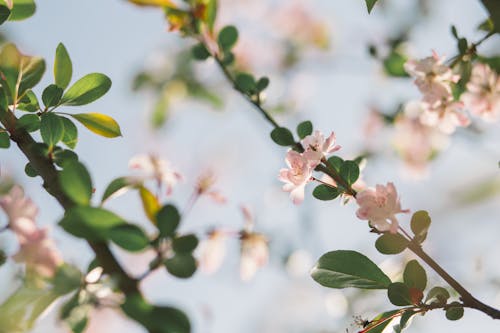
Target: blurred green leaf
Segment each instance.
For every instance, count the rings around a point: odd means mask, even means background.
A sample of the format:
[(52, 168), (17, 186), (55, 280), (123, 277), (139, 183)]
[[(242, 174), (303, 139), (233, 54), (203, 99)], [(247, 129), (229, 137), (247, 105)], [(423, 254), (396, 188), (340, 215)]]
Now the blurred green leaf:
[(65, 162), (63, 170), (59, 174), (59, 181), (62, 189), (67, 196), (76, 203), (80, 205), (89, 205), (93, 190), (92, 181), (89, 173), (84, 165), (77, 161), (70, 161), (66, 163)]
[(416, 239), (420, 242), (423, 241), (426, 237), (429, 228), (431, 223), (431, 219), (427, 211), (421, 210), (416, 212), (412, 215), (410, 226), (412, 231), (418, 239)]
[(393, 234), (387, 233), (380, 236), (376, 241), (375, 246), (378, 251), (383, 254), (396, 254), (400, 253), (406, 249), (409, 243), (409, 241), (399, 234)]
[(129, 177), (121, 177), (114, 179), (107, 187), (104, 192), (103, 196), (101, 200), (101, 203), (103, 203), (107, 200), (113, 196), (117, 196), (128, 188), (139, 185), (140, 181), (134, 179)]
[(210, 53), (207, 49), (204, 44), (200, 43), (199, 43), (192, 47), (192, 53), (193, 57), (197, 60), (205, 60), (210, 57)]
[(438, 303), (444, 305), (450, 297), (449, 293), (445, 288), (441, 287), (432, 287), (427, 294), (425, 301), (426, 303), (434, 299), (438, 301)]
[(64, 295), (73, 291), (80, 288), (81, 284), (82, 284), (83, 276), (79, 269), (74, 266), (65, 263), (57, 268), (56, 273), (52, 279), (52, 283), (54, 286), (54, 292), (59, 295)]
[[(9, 19), (9, 21), (18, 21), (26, 19), (30, 17), (35, 13), (36, 9), (36, 5), (34, 0), (13, 0), (13, 5)], [(0, 5), (4, 5), (6, 4), (5, 0), (0, 0)]]
[(497, 0), (481, 0), (482, 3), (487, 10), (490, 16), (491, 21), (492, 21), (494, 26), (494, 30), (498, 33), (500, 32), (500, 2)]
[(295, 144), (295, 141), (292, 132), (288, 129), (284, 127), (279, 127), (273, 129), (270, 134), (273, 141), (277, 144), (281, 146), (290, 146)]
[(229, 50), (235, 45), (238, 39), (238, 31), (235, 26), (225, 26), (219, 33), (218, 38), (218, 42), (223, 51)]
[(111, 228), (109, 233), (109, 237), (115, 244), (128, 251), (135, 252), (141, 251), (148, 247), (149, 243), (149, 239), (143, 230), (137, 226), (132, 224), (123, 224)]
[(188, 278), (192, 276), (196, 271), (196, 261), (194, 257), (190, 254), (178, 254), (176, 253), (173, 257), (166, 260), (165, 265), (169, 273), (177, 277), (182, 278)]
[(195, 250), (198, 245), (199, 242), (197, 237), (193, 234), (189, 234), (189, 235), (180, 236), (173, 239), (172, 246), (173, 250), (177, 253), (191, 253)]
[(167, 204), (158, 211), (156, 215), (157, 226), (160, 232), (160, 236), (164, 237), (168, 237), (173, 235), (178, 226), (180, 222), (181, 217), (179, 212), (175, 206), (170, 204)]
[(0, 5), (0, 25), (2, 25), (9, 17), (11, 12), (8, 7), (4, 5)]
[(342, 192), (335, 188), (334, 187), (323, 184), (321, 184), (316, 187), (313, 191), (313, 196), (317, 199), (325, 201), (332, 200), (338, 197)]
[(112, 138), (117, 137), (122, 135), (121, 132), (120, 127), (116, 121), (111, 117), (103, 114), (97, 113), (83, 113), (79, 114), (71, 114), (69, 115), (78, 121), (91, 131), (101, 136), (108, 138)]
[(51, 148), (55, 146), (58, 142), (62, 140), (64, 133), (64, 126), (61, 118), (52, 112), (43, 113), (41, 117), (40, 130), (41, 135), (44, 143), (45, 143)]
[(307, 136), (312, 134), (313, 129), (313, 125), (311, 121), (304, 121), (297, 125), (297, 133), (300, 139), (304, 139)]
[(3, 131), (4, 132), (0, 132), (0, 148), (1, 148), (5, 149), (10, 147), (10, 137), (8, 133)]
[(107, 239), (109, 235), (109, 232), (113, 227), (127, 223), (122, 218), (110, 211), (100, 208), (84, 206), (79, 206), (69, 209), (59, 224), (64, 230), (76, 237), (84, 238), (88, 240), (102, 241)]
[(387, 75), (395, 77), (407, 77), (409, 76), (405, 69), (404, 70), (404, 65), (408, 59), (406, 56), (402, 54), (397, 51), (393, 50), (383, 61), (384, 70)]

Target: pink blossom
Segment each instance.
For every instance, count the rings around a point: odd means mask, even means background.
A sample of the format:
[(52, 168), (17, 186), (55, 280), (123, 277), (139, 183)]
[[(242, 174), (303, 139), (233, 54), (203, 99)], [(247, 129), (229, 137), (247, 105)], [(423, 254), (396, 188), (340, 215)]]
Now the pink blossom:
[(213, 185), (215, 184), (216, 180), (215, 174), (209, 170), (202, 174), (198, 179), (196, 186), (196, 192), (198, 196), (205, 195), (212, 199), (216, 203), (221, 204), (225, 204), (227, 201), (226, 197), (218, 190), (212, 190)]
[(302, 145), (305, 151), (304, 150), (303, 156), (307, 158), (313, 168), (320, 164), (325, 155), (330, 154), (340, 149), (341, 147), (335, 144), (336, 138), (334, 132), (331, 133), (329, 137), (325, 139), (324, 135), (320, 131), (316, 130), (313, 134), (306, 136), (301, 142)]
[(241, 237), (241, 248), (240, 271), (240, 276), (243, 281), (248, 281), (253, 278), (258, 269), (267, 264), (269, 257), (269, 251), (267, 238), (263, 235), (258, 233), (243, 231)]
[(423, 112), (420, 116), (420, 121), (425, 125), (438, 128), (442, 132), (446, 134), (452, 134), (456, 129), (456, 127), (467, 127), (470, 123), (470, 119), (463, 111), (463, 102), (443, 101), (438, 103), (433, 107), (425, 107), (425, 103)]
[(283, 191), (290, 192), (290, 196), (294, 204), (299, 204), (303, 201), (305, 185), (309, 182), (312, 175), (313, 168), (311, 167), (308, 159), (296, 151), (291, 150), (287, 153), (285, 161), (290, 169), (281, 169), (279, 175), (279, 180), (285, 182), (283, 186)]
[(221, 266), (224, 260), (226, 253), (226, 247), (227, 233), (221, 230), (216, 230), (211, 231), (208, 235), (208, 238), (202, 241), (200, 245), (200, 249), (199, 266), (200, 270), (206, 274), (212, 274), (216, 272)]
[(419, 60), (409, 60), (405, 63), (404, 68), (409, 74), (415, 78), (415, 83), (420, 91), (423, 95), (423, 101), (432, 106), (444, 100), (450, 100), (452, 97), (450, 84), (458, 82), (459, 76), (453, 74), (452, 69), (443, 64), (444, 60), (444, 56), (440, 58), (434, 51), (432, 56)]
[(153, 179), (160, 185), (165, 185), (167, 190), (167, 195), (170, 195), (173, 189), (173, 188), (182, 177), (178, 172), (173, 169), (168, 161), (157, 157), (153, 155), (138, 155), (129, 160), (129, 168), (138, 170), (144, 172), (144, 178), (149, 179)]
[(496, 72), (494, 71), (486, 64), (478, 63), (473, 68), (470, 80), (467, 84), (467, 90), (461, 97), (462, 100), (471, 112), (476, 115), (487, 121), (496, 121), (500, 114), (500, 78)]
[(356, 198), (359, 208), (356, 213), (357, 217), (363, 220), (368, 220), (371, 226), (382, 232), (388, 231), (392, 233), (396, 233), (399, 226), (395, 214), (408, 212), (410, 211), (401, 209), (400, 201), (396, 189), (392, 183), (388, 183), (386, 186), (378, 184), (375, 188), (368, 188), (358, 194)]
[(38, 213), (38, 208), (29, 198), (25, 197), (22, 188), (16, 185), (11, 189), (9, 193), (0, 198), (0, 205), (6, 214), (9, 220), (9, 227), (18, 237), (22, 241), (26, 241), (30, 239), (34, 239), (38, 237), (38, 230), (35, 224), (35, 219)]

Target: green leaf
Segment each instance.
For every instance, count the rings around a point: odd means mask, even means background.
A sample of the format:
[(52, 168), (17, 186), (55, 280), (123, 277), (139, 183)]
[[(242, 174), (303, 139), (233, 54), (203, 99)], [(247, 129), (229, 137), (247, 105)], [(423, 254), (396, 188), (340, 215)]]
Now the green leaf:
[(403, 313), (400, 319), (399, 325), (402, 330), (408, 327), (408, 323), (412, 316), (413, 316), (417, 313), (413, 312), (415, 311), (409, 310)]
[(478, 25), (477, 29), (483, 31), (490, 32), (494, 31), (494, 26), (493, 21), (489, 18), (485, 20)]
[(40, 129), (41, 125), (41, 121), (39, 116), (35, 114), (25, 114), (19, 118), (16, 124), (17, 128), (22, 128), (27, 131), (30, 132), (34, 132)]
[(313, 191), (313, 196), (317, 199), (325, 201), (332, 200), (339, 196), (342, 193), (338, 189), (324, 184), (321, 184), (316, 187)]
[(253, 94), (256, 89), (256, 83), (254, 78), (251, 74), (245, 73), (238, 73), (235, 78), (235, 84), (237, 89), (246, 94)]
[(197, 266), (196, 265), (196, 261), (194, 257), (190, 254), (177, 254), (171, 258), (170, 258), (165, 261), (165, 265), (169, 273), (177, 277), (182, 278), (188, 278), (192, 276), (196, 271)]
[(29, 112), (35, 112), (39, 110), (40, 108), (38, 100), (35, 94), (30, 90), (28, 90), (24, 95), (22, 99), (20, 100), (18, 105), (16, 109)]
[(1, 148), (5, 149), (10, 147), (10, 137), (8, 133), (6, 132), (0, 132), (0, 148)]
[(307, 136), (312, 134), (313, 129), (313, 125), (311, 121), (303, 121), (305, 122), (301, 122), (297, 127), (297, 133), (300, 139), (304, 139)]
[(342, 165), (339, 172), (341, 177), (350, 185), (354, 184), (358, 178), (360, 173), (359, 167), (357, 163), (353, 161), (347, 160)]
[(66, 163), (70, 162), (77, 161), (79, 160), (77, 154), (70, 150), (64, 149), (60, 149), (53, 152), (53, 158), (55, 163), (60, 167), (64, 167)]
[(117, 122), (111, 117), (103, 114), (97, 113), (83, 113), (79, 114), (75, 114), (69, 115), (78, 121), (91, 131), (99, 135), (104, 137), (111, 138), (117, 137), (122, 135), (120, 128)]
[(175, 252), (178, 253), (186, 253), (188, 254), (193, 252), (196, 248), (199, 242), (197, 237), (193, 234), (183, 236), (174, 238), (172, 243), (172, 247)]
[(272, 130), (270, 136), (271, 134), (271, 139), (277, 144), (281, 146), (290, 146), (295, 144), (295, 141), (292, 132), (288, 129), (284, 127), (277, 127)]
[[(400, 310), (391, 310), (393, 311), (388, 311), (380, 314), (375, 317), (371, 320), (371, 324), (366, 327), (366, 332), (364, 333), (382, 333), (387, 326), (391, 323), (391, 319), (387, 319), (389, 318), (398, 312)], [(369, 328), (373, 326), (373, 328)]]
[(141, 251), (148, 247), (149, 243), (149, 239), (143, 230), (137, 226), (132, 224), (122, 224), (124, 225), (119, 225), (110, 229), (109, 234), (109, 239), (113, 241), (115, 244), (128, 251), (135, 252)]
[(327, 161), (335, 170), (335, 171), (339, 173), (344, 161), (343, 159), (337, 156), (331, 156)]
[(59, 174), (59, 179), (61, 187), (64, 192), (71, 200), (80, 205), (89, 205), (93, 190), (92, 181), (90, 175), (84, 165), (77, 161), (70, 161), (66, 163), (65, 162), (63, 170)]
[(390, 255), (392, 254), (396, 254), (400, 253), (406, 249), (409, 243), (409, 241), (399, 234), (393, 234), (387, 233), (380, 236), (377, 240), (375, 244), (376, 249), (381, 253)]
[(412, 215), (411, 222), (411, 229), (412, 231), (415, 235), (416, 236), (423, 241), (424, 240), (426, 236), (431, 223), (431, 219), (427, 211), (421, 210), (416, 212)]
[(43, 113), (41, 117), (40, 130), (41, 135), (44, 143), (45, 143), (51, 148), (55, 146), (58, 142), (62, 140), (64, 133), (64, 127), (62, 119), (54, 113), (48, 112), (50, 113)]
[(453, 321), (461, 319), (463, 317), (464, 311), (463, 306), (459, 305), (461, 304), (457, 302), (453, 302), (452, 305), (457, 305), (446, 309), (446, 318), (449, 320)]
[[(36, 9), (36, 5), (34, 1), (35, 0), (14, 0), (13, 3), (13, 7), (11, 10), (11, 14), (9, 18), (9, 21), (17, 21), (26, 19), (30, 17), (35, 13)], [(5, 0), (0, 0), (0, 4), (5, 4)]]
[(404, 271), (403, 278), (405, 285), (409, 288), (415, 288), (421, 291), (425, 290), (427, 283), (427, 276), (425, 271), (423, 267), (415, 260), (410, 260), (407, 264)]
[(63, 265), (59, 266), (52, 280), (54, 287), (53, 291), (59, 295), (64, 295), (73, 291), (79, 288), (82, 284), (83, 276), (79, 269), (74, 266), (64, 263)]
[(426, 303), (431, 300), (435, 299), (437, 300), (439, 304), (446, 304), (447, 300), (451, 297), (449, 293), (445, 288), (441, 287), (433, 287), (427, 294), (425, 301)]
[(0, 5), (0, 25), (2, 25), (9, 17), (11, 12), (8, 7), (4, 5)]
[(34, 177), (38, 176), (38, 174), (36, 170), (34, 169), (30, 163), (27, 163), (24, 170), (26, 175), (30, 177)]
[(500, 32), (500, 2), (496, 0), (481, 0), (481, 1), (483, 5), (487, 10), (489, 12), (490, 18), (493, 23), (495, 31), (498, 33)]
[(67, 211), (65, 215), (59, 224), (65, 231), (77, 237), (84, 238), (88, 240), (103, 241), (107, 239), (109, 235), (109, 230), (114, 227), (126, 223), (121, 217), (107, 210), (100, 208), (84, 206), (77, 206)]
[(78, 141), (78, 132), (77, 128), (73, 122), (69, 119), (64, 117), (61, 117), (61, 118), (63, 122), (64, 130), (64, 134), (62, 140), (62, 141), (68, 148), (73, 149), (75, 148)]
[(256, 83), (256, 90), (259, 92), (261, 92), (267, 88), (270, 82), (269, 78), (267, 77), (261, 77)]
[(218, 1), (216, 0), (208, 0), (208, 3), (206, 7), (206, 22), (210, 32), (213, 32), (213, 30), (216, 18), (217, 13)]
[(115, 179), (109, 184), (105, 190), (105, 191), (101, 200), (101, 203), (103, 203), (111, 197), (120, 195), (123, 191), (124, 193), (127, 188), (133, 187), (139, 185), (140, 181), (138, 181), (135, 179), (128, 177), (120, 177)]
[(413, 303), (412, 302), (409, 289), (404, 283), (398, 282), (394, 282), (396, 283), (391, 283), (388, 287), (388, 297), (391, 303), (398, 306), (403, 306), (410, 305)]
[(394, 50), (383, 60), (383, 65), (385, 73), (390, 76), (395, 77), (409, 77), (409, 75), (404, 68), (404, 65), (408, 59), (406, 56)]
[(46, 68), (45, 60), (39, 57), (34, 57), (24, 56), (22, 59), (22, 76), (21, 80), (19, 84), (19, 95), (24, 94), (27, 90), (32, 88), (38, 84), (42, 78)]
[(0, 83), (4, 88), (4, 92), (8, 100), (7, 104), (10, 105), (17, 101), (18, 95), (18, 80), (20, 75), (20, 71), (22, 59), (22, 55), (21, 54), (15, 45), (11, 43), (6, 43), (8, 44), (3, 45), (0, 52), (0, 73), (3, 75), (0, 75)]
[(205, 60), (210, 57), (210, 53), (207, 49), (204, 44), (200, 43), (192, 47), (192, 54), (195, 60)]
[(160, 204), (157, 197), (148, 189), (144, 186), (140, 186), (139, 191), (140, 198), (142, 203), (143, 209), (146, 215), (151, 222), (156, 225), (157, 224), (156, 217), (157, 212), (160, 210)]
[(314, 280), (325, 287), (334, 288), (346, 288), (351, 287), (363, 289), (386, 289), (392, 281), (382, 272), (378, 266), (365, 256), (355, 251), (343, 250), (338, 250), (324, 254), (318, 261), (313, 269), (311, 274)]
[(72, 63), (69, 55), (65, 46), (61, 43), (59, 43), (56, 49), (54, 64), (54, 74), (55, 84), (64, 90), (66, 89), (70, 82), (72, 77)]
[(167, 204), (160, 209), (156, 214), (157, 226), (160, 232), (160, 236), (164, 237), (168, 237), (173, 235), (179, 224), (181, 219), (180, 213), (178, 211), (176, 207), (170, 204)]
[(54, 106), (58, 104), (63, 94), (63, 89), (56, 85), (52, 84), (45, 88), (42, 94), (42, 100), (46, 108)]
[(88, 104), (98, 99), (108, 92), (111, 86), (111, 80), (106, 75), (99, 73), (91, 73), (78, 80), (64, 94), (60, 103), (61, 105), (76, 106)]
[(377, 1), (378, 0), (365, 0), (365, 1), (367, 8), (369, 14), (370, 14)]
[(218, 42), (223, 51), (229, 50), (235, 45), (238, 39), (238, 32), (235, 26), (225, 26), (219, 33), (218, 38)]

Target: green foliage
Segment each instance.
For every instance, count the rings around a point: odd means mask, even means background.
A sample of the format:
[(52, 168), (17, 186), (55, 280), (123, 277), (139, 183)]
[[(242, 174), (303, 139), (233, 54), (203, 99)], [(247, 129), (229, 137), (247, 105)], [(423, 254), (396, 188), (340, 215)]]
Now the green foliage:
[(64, 295), (73, 291), (79, 288), (82, 284), (83, 276), (79, 269), (74, 266), (65, 263), (65, 264), (59, 266), (54, 276), (51, 281), (54, 286), (54, 292), (59, 295)]
[(256, 83), (256, 88), (257, 92), (261, 92), (267, 88), (270, 82), (269, 78), (267, 77), (261, 77)]
[(192, 253), (196, 248), (199, 242), (197, 237), (193, 234), (189, 234), (183, 236), (177, 237), (173, 239), (172, 246), (173, 250), (177, 253)]
[(248, 95), (252, 95), (255, 92), (256, 88), (256, 84), (255, 79), (251, 74), (245, 73), (238, 73), (235, 78), (235, 80), (236, 88), (242, 92)]
[(338, 188), (323, 184), (321, 184), (316, 187), (313, 191), (313, 196), (317, 199), (325, 201), (332, 200), (338, 197), (342, 192), (338, 190)]
[(79, 294), (78, 292), (67, 301), (67, 302), (63, 304), (60, 310), (59, 317), (64, 322), (69, 326), (73, 333), (83, 333), (86, 326), (88, 322), (88, 313), (90, 309), (90, 306), (84, 304), (80, 304), (79, 299)]
[(207, 49), (204, 44), (200, 43), (199, 43), (192, 47), (192, 54), (195, 60), (205, 60), (210, 57), (210, 53)]
[(404, 284), (409, 288), (415, 288), (421, 291), (425, 290), (427, 283), (427, 276), (425, 270), (416, 260), (412, 260), (407, 263), (403, 275)]
[(303, 139), (307, 136), (312, 134), (313, 130), (313, 125), (311, 121), (303, 121), (305, 122), (301, 122), (297, 127), (297, 133), (300, 139)]
[(392, 281), (380, 269), (378, 266), (365, 256), (355, 251), (343, 250), (338, 250), (324, 254), (318, 261), (313, 269), (311, 274), (314, 280), (325, 287), (334, 288), (346, 288), (351, 287), (363, 289), (386, 289)]
[(396, 50), (392, 50), (392, 51), (383, 61), (383, 67), (386, 74), (393, 77), (410, 77), (404, 68), (404, 65), (408, 59), (405, 55), (400, 52)]
[(331, 156), (327, 161), (330, 166), (333, 167), (336, 172), (339, 173), (344, 161), (343, 159), (337, 156)]
[(157, 226), (160, 232), (160, 237), (168, 237), (173, 235), (179, 224), (181, 219), (180, 213), (178, 211), (176, 207), (170, 204), (167, 204), (158, 211), (156, 215)]
[(66, 211), (65, 217), (58, 223), (65, 231), (77, 237), (95, 241), (105, 241), (109, 236), (111, 228), (127, 223), (122, 218), (110, 211), (100, 208), (84, 206), (77, 206)]
[(233, 26), (226, 26), (219, 32), (218, 39), (218, 43), (222, 50), (225, 51), (229, 51), (236, 43), (238, 39), (238, 30)]
[(391, 303), (398, 306), (403, 306), (410, 305), (413, 303), (410, 295), (410, 290), (406, 284), (399, 282), (394, 282), (396, 283), (391, 283), (388, 287), (388, 297)]
[(373, 325), (369, 325), (368, 324), (366, 333), (382, 333), (387, 326), (388, 326), (391, 321), (389, 318), (394, 315), (399, 311), (397, 310), (391, 310), (393, 311), (388, 311), (380, 314), (375, 317), (370, 322), (374, 324)]
[(295, 141), (292, 132), (288, 129), (284, 127), (277, 127), (272, 130), (270, 136), (271, 134), (271, 139), (277, 144), (281, 146), (290, 146), (295, 144)]
[(1, 148), (5, 149), (10, 147), (10, 137), (8, 133), (4, 131), (3, 131), (1, 132), (0, 133), (0, 148)]
[(22, 61), (21, 80), (19, 84), (19, 96), (21, 96), (28, 90), (32, 88), (39, 83), (45, 71), (46, 67), (45, 60), (39, 57), (35, 57), (23, 56)]
[(450, 296), (449, 292), (444, 288), (442, 287), (432, 287), (427, 294), (425, 301), (426, 303), (432, 300), (436, 302), (441, 305), (445, 305)]
[(77, 161), (70, 161), (66, 163), (65, 162), (63, 170), (59, 174), (59, 180), (61, 188), (64, 192), (71, 200), (80, 205), (89, 205), (93, 190), (92, 181), (90, 175), (84, 165)]
[(367, 8), (369, 14), (370, 14), (373, 8), (378, 0), (365, 0), (365, 1)]
[(52, 84), (45, 88), (42, 94), (42, 100), (46, 108), (52, 107), (57, 105), (61, 99), (61, 98), (63, 94), (63, 89), (56, 85)]
[(460, 303), (456, 302), (454, 302), (449, 305), (453, 305), (451, 307), (447, 308), (445, 314), (447, 319), (453, 321), (461, 319), (463, 317), (464, 311), (463, 307)]
[(0, 25), (1, 25), (7, 20), (10, 15), (11, 11), (10, 10), (7, 6), (3, 5), (0, 5)]
[[(26, 19), (30, 17), (35, 13), (36, 9), (36, 5), (34, 0), (13, 0), (13, 6), (11, 10), (10, 16), (8, 18), (9, 21), (18, 21)], [(0, 0), (0, 5), (6, 5), (5, 0)]]
[(347, 160), (348, 161), (344, 161), (341, 167), (339, 172), (341, 177), (350, 185), (354, 184), (359, 177), (360, 172), (359, 167), (357, 163), (353, 161)]
[(30, 90), (28, 90), (20, 100), (18, 105), (17, 106), (17, 110), (20, 110), (30, 112), (36, 112), (41, 109), (40, 108), (38, 100), (35, 94)]
[(104, 192), (103, 196), (101, 200), (101, 203), (103, 203), (107, 200), (113, 196), (117, 196), (124, 191), (129, 188), (138, 185), (137, 181), (129, 177), (121, 177), (114, 179), (107, 187)]
[(39, 130), (41, 126), (41, 122), (40, 117), (35, 114), (25, 114), (19, 118), (16, 124), (17, 129), (18, 128), (22, 128), (27, 131), (30, 132), (34, 132)]
[(51, 150), (58, 142), (62, 140), (64, 133), (64, 125), (62, 119), (54, 113), (49, 112), (47, 113), (43, 113), (41, 117), (40, 129), (40, 133), (42, 137), (44, 143), (46, 143)]
[(62, 141), (68, 148), (73, 149), (75, 148), (78, 141), (78, 132), (77, 128), (74, 124), (70, 119), (63, 117), (59, 117), (62, 119), (64, 130)]
[(5, 264), (5, 263), (7, 260), (7, 256), (4, 250), (2, 249), (0, 249), (0, 267)]
[(108, 138), (112, 138), (117, 137), (122, 135), (121, 130), (117, 122), (111, 117), (103, 114), (97, 113), (82, 113), (80, 114), (71, 114), (70, 116), (78, 121), (91, 131), (101, 136)]
[(27, 163), (24, 170), (26, 175), (30, 177), (34, 177), (38, 176), (38, 174), (37, 172), (30, 163)]
[(400, 253), (406, 249), (409, 243), (409, 241), (400, 234), (395, 234), (387, 233), (380, 236), (376, 241), (375, 246), (378, 251), (383, 254), (388, 254), (388, 255)]
[(115, 244), (128, 251), (134, 252), (138, 252), (144, 250), (149, 244), (149, 238), (142, 229), (135, 225), (131, 224), (122, 224), (114, 227), (110, 229), (109, 237)]
[(481, 0), (482, 3), (489, 13), (490, 17), (490, 19), (493, 23), (494, 27), (494, 32), (495, 30), (498, 34), (500, 31), (500, 2), (496, 0)]
[(98, 99), (108, 92), (111, 86), (111, 80), (106, 75), (99, 73), (91, 73), (83, 77), (73, 84), (64, 94), (60, 102), (61, 105), (74, 106), (86, 105)]
[(66, 89), (70, 82), (72, 77), (72, 63), (69, 55), (65, 46), (61, 43), (59, 43), (56, 49), (55, 59), (54, 64), (54, 76), (55, 84), (62, 89)]
[(168, 272), (173, 275), (180, 278), (188, 278), (192, 276), (196, 271), (196, 261), (194, 257), (190, 254), (182, 253), (177, 253), (171, 258), (165, 260), (165, 266)]
[(411, 229), (415, 236), (417, 242), (421, 243), (426, 239), (427, 233), (431, 223), (431, 219), (427, 211), (421, 210), (416, 212), (412, 215), (411, 222)]

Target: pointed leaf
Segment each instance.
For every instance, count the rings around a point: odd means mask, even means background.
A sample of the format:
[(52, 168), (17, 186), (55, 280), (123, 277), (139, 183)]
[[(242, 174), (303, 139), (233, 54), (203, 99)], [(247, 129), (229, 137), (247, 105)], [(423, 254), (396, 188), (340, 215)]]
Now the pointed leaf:
[(77, 161), (69, 161), (64, 164), (64, 169), (60, 172), (59, 179), (61, 187), (65, 194), (76, 203), (80, 205), (89, 205), (93, 190), (91, 177), (84, 165)]
[(98, 99), (108, 92), (111, 86), (111, 80), (106, 75), (99, 73), (91, 73), (81, 78), (70, 87), (63, 96), (60, 105), (76, 106), (88, 104)]
[(425, 271), (423, 267), (415, 260), (410, 260), (407, 264), (404, 271), (403, 278), (405, 284), (410, 288), (415, 288), (424, 291), (427, 284), (427, 276)]
[(77, 206), (67, 211), (65, 215), (59, 224), (63, 229), (74, 236), (87, 239), (87, 240), (104, 241), (108, 238), (109, 232), (113, 227), (127, 223), (122, 218), (110, 211), (100, 208), (84, 206)]
[(80, 114), (71, 114), (70, 116), (74, 118), (82, 124), (91, 131), (95, 133), (104, 137), (111, 138), (117, 137), (122, 135), (120, 128), (117, 122), (113, 118), (103, 114), (95, 113), (84, 113)]
[(50, 113), (45, 113), (41, 115), (40, 132), (44, 143), (45, 143), (51, 148), (55, 146), (58, 142), (62, 140), (64, 133), (64, 127), (62, 119), (54, 113), (48, 112)]
[(70, 82), (72, 77), (72, 63), (69, 55), (65, 46), (60, 42), (56, 49), (56, 52), (54, 64), (54, 74), (55, 84), (61, 88), (66, 89)]
[(62, 141), (68, 148), (73, 149), (75, 148), (78, 141), (78, 132), (77, 128), (73, 122), (69, 119), (64, 117), (61, 117), (63, 123), (64, 129), (64, 134), (62, 140)]
[(139, 190), (139, 192), (143, 207), (145, 213), (149, 220), (154, 224), (156, 224), (156, 215), (160, 208), (160, 205), (158, 200), (153, 193), (150, 192), (146, 187), (142, 186), (141, 186)]
[(101, 200), (101, 203), (103, 203), (108, 199), (113, 196), (118, 196), (122, 193), (126, 191), (126, 189), (140, 184), (140, 181), (137, 180), (130, 177), (120, 177), (115, 179), (106, 187), (105, 191)]
[(109, 239), (122, 248), (128, 251), (135, 252), (141, 251), (145, 249), (149, 244), (149, 239), (143, 230), (137, 226), (132, 224), (122, 224), (124, 225), (119, 225), (110, 229), (109, 234)]

